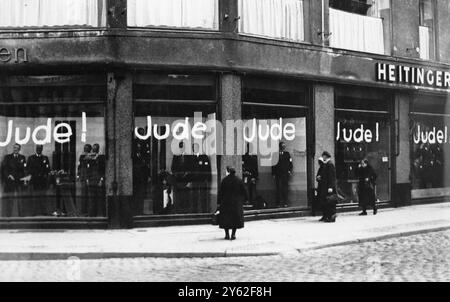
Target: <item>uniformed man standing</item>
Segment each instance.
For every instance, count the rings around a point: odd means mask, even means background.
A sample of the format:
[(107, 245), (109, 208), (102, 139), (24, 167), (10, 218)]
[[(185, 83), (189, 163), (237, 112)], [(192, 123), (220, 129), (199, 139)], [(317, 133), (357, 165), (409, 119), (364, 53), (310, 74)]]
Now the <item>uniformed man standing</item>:
[(25, 156), (21, 155), (20, 152), (21, 146), (16, 143), (13, 147), (13, 153), (5, 156), (2, 163), (2, 169), (1, 169), (4, 186), (5, 198), (3, 198), (2, 209), (3, 216), (8, 217), (19, 217), (23, 211), (21, 201), (22, 181), (21, 179), (25, 177), (26, 160)]
[(104, 179), (105, 167), (105, 156), (100, 154), (100, 148), (99, 144), (93, 144), (92, 149), (92, 153), (88, 157), (88, 179), (89, 197), (89, 201), (88, 212), (90, 217), (101, 217), (105, 216), (105, 210), (106, 206), (105, 201), (105, 183)]
[(179, 147), (182, 151), (180, 155), (174, 155), (172, 163), (171, 170), (175, 179), (176, 184), (175, 188), (174, 205), (176, 213), (186, 213), (189, 211), (190, 203), (190, 190), (192, 178), (192, 170), (191, 157), (185, 153), (184, 144), (183, 142), (179, 142)]
[(272, 166), (272, 174), (275, 179), (276, 189), (276, 198), (277, 206), (279, 207), (283, 206), (284, 207), (288, 207), (288, 192), (289, 178), (292, 173), (293, 167), (292, 159), (289, 152), (285, 151), (286, 146), (285, 146), (284, 142), (280, 142), (279, 147), (278, 161), (276, 165)]
[(249, 198), (248, 202), (254, 206), (254, 200), (256, 193), (256, 183), (259, 175), (258, 172), (258, 159), (256, 155), (250, 155), (248, 148), (247, 151), (243, 156), (242, 160), (243, 170), (243, 180), (248, 192), (248, 196)]
[(88, 212), (89, 195), (88, 178), (89, 159), (89, 155), (92, 150), (92, 146), (89, 144), (85, 144), (84, 147), (83, 153), (80, 155), (78, 165), (78, 172), (77, 177), (80, 183), (81, 187), (81, 191), (80, 202), (77, 202), (77, 212), (83, 216), (86, 216)]
[(135, 152), (133, 160), (133, 187), (134, 205), (133, 209), (134, 211), (134, 215), (144, 215), (144, 200), (146, 196), (147, 190), (148, 180), (150, 176), (150, 169), (147, 163), (145, 151), (140, 144), (136, 144), (135, 148)]
[(198, 145), (194, 143), (192, 147), (194, 152), (193, 156), (191, 157), (192, 171), (192, 182), (190, 198), (191, 202), (192, 208), (191, 212), (196, 213), (204, 213), (209, 212), (208, 206), (209, 204), (209, 194), (211, 179), (211, 164), (209, 158), (206, 154), (200, 154)]
[(46, 195), (48, 187), (48, 177), (51, 170), (50, 165), (49, 158), (42, 154), (43, 150), (43, 145), (36, 145), (36, 153), (28, 157), (27, 162), (27, 172), (30, 177), (32, 196), (33, 196), (34, 210), (34, 215), (49, 215), (53, 208), (53, 206), (50, 210), (50, 206)]

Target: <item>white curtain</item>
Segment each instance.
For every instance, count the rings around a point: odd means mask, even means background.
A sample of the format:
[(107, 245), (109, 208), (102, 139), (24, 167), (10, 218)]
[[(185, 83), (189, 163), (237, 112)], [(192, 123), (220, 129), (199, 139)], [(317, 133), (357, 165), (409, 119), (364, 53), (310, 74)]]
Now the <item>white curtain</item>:
[(383, 26), (382, 19), (350, 13), (343, 11), (330, 8), (330, 32), (332, 33), (330, 37), (330, 46), (333, 47), (380, 54), (384, 54), (384, 45)]
[(303, 0), (239, 0), (240, 30), (240, 32), (262, 36), (300, 41), (304, 40)]
[(128, 14), (127, 20), (128, 26), (144, 27), (149, 26), (163, 26), (172, 27), (191, 28), (218, 29), (218, 0), (128, 0), (127, 8)]
[(430, 57), (430, 28), (425, 26), (419, 26), (419, 39), (420, 57), (421, 59), (428, 60)]
[(106, 0), (0, 0), (0, 27), (24, 27), (35, 26), (39, 27), (48, 26), (72, 26), (76, 25), (89, 26), (93, 26), (97, 27), (106, 25)]

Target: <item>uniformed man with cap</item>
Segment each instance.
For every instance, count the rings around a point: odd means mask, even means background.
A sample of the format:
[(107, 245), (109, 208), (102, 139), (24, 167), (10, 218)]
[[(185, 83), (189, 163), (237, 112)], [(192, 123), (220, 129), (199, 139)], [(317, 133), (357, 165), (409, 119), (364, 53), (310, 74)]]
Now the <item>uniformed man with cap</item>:
[(27, 171), (30, 178), (31, 189), (31, 193), (33, 197), (34, 206), (34, 215), (48, 215), (53, 208), (50, 209), (47, 199), (46, 192), (48, 188), (48, 177), (51, 170), (50, 165), (49, 158), (42, 154), (43, 150), (43, 145), (36, 145), (36, 153), (28, 157), (27, 162)]
[(211, 180), (211, 165), (209, 157), (205, 154), (200, 153), (198, 144), (193, 144), (192, 149), (194, 153), (189, 161), (191, 165), (192, 175), (190, 198), (193, 213), (205, 213), (209, 211), (208, 207), (209, 203), (209, 192)]
[(21, 146), (16, 143), (13, 147), (13, 153), (6, 155), (3, 160), (1, 170), (5, 196), (2, 201), (2, 212), (4, 217), (11, 217), (20, 216), (23, 211), (21, 201), (22, 181), (21, 179), (25, 177), (26, 157), (20, 154)]
[(255, 155), (250, 155), (248, 148), (247, 151), (242, 157), (243, 173), (243, 179), (244, 183), (247, 187), (249, 200), (247, 201), (254, 206), (254, 200), (256, 193), (256, 183), (259, 175), (258, 172), (258, 157)]
[(276, 165), (272, 166), (272, 174), (275, 180), (276, 190), (276, 202), (278, 207), (288, 207), (288, 192), (289, 178), (292, 173), (293, 167), (292, 159), (289, 152), (285, 151), (286, 147), (284, 142), (280, 142), (279, 145), (278, 161)]

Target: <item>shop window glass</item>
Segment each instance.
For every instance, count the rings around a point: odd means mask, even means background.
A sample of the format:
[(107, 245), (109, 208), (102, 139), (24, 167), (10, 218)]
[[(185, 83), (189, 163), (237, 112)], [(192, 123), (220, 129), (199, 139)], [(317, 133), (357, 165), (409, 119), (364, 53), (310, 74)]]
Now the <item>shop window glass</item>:
[(34, 27), (57, 26), (86, 26), (99, 27), (106, 26), (106, 0), (0, 0), (0, 27)]
[(367, 113), (343, 111), (339, 110), (336, 114), (336, 159), (335, 159), (337, 178), (337, 183), (339, 198), (341, 203), (358, 203), (358, 178), (356, 174), (356, 170), (362, 159), (367, 159), (377, 175), (376, 191), (377, 197), (380, 201), (388, 201), (390, 198), (390, 123), (388, 114)]
[(239, 13), (241, 17), (240, 22), (240, 32), (250, 34), (261, 36), (298, 41), (304, 41), (304, 25), (303, 0), (239, 0)]
[[(306, 106), (305, 94), (302, 86), (297, 83), (297, 90), (288, 90), (289, 85), (280, 85), (280, 82), (291, 83), (287, 81), (272, 81), (272, 85), (266, 85), (265, 80), (260, 79), (258, 84), (258, 80), (249, 79), (244, 81), (243, 112), (243, 120), (248, 126), (245, 131), (250, 139), (254, 130), (256, 135), (243, 149), (245, 153), (242, 158), (243, 162), (243, 176), (249, 195), (249, 203), (245, 208), (250, 209), (257, 209), (281, 207), (307, 207), (307, 117), (308, 111)], [(274, 129), (278, 124), (282, 130), (288, 124), (293, 125), (293, 134), (291, 138), (282, 134), (280, 138), (275, 135), (264, 141), (261, 137), (268, 129)], [(271, 104), (268, 96), (274, 96)], [(273, 134), (277, 134), (279, 130), (273, 130)], [(263, 129), (260, 136), (259, 129)], [(272, 88), (279, 88), (273, 91)]]
[[(27, 77), (14, 81), (17, 86), (7, 87), (6, 82), (0, 90), (0, 150), (1, 166), (0, 199), (0, 217), (64, 216), (73, 217), (106, 217), (105, 192), (105, 136), (104, 113), (105, 87), (86, 82), (82, 85), (63, 83), (57, 79), (65, 77)], [(46, 86), (49, 82), (60, 83), (55, 85)]]
[[(159, 75), (157, 76), (144, 76), (136, 79), (134, 93), (134, 112), (135, 133), (133, 157), (133, 188), (134, 194), (133, 209), (134, 215), (156, 215), (210, 213), (215, 208), (217, 195), (217, 155), (207, 142), (215, 141), (214, 121), (216, 121), (215, 86), (215, 77), (206, 77), (171, 75)], [(176, 138), (173, 131), (176, 125), (185, 124), (191, 130), (198, 121), (206, 126), (203, 138), (194, 138), (191, 131), (188, 138)], [(155, 133), (162, 135), (170, 128), (169, 134), (165, 137), (156, 137)], [(145, 137), (149, 129), (153, 129), (151, 136)], [(151, 116), (151, 124), (148, 123)]]
[(417, 97), (412, 105), (412, 111), (410, 116), (411, 138), (411, 156), (412, 198), (418, 198), (447, 195), (450, 195), (450, 179), (447, 172), (450, 171), (450, 162), (447, 157), (450, 153), (450, 139), (449, 135), (450, 117), (448, 108), (446, 108), (446, 99), (433, 98), (427, 97)]
[(137, 27), (146, 27), (148, 26), (163, 27), (194, 28), (205, 29), (218, 29), (218, 16), (219, 12), (218, 5), (218, 0), (128, 0), (127, 4), (128, 20), (128, 26)]

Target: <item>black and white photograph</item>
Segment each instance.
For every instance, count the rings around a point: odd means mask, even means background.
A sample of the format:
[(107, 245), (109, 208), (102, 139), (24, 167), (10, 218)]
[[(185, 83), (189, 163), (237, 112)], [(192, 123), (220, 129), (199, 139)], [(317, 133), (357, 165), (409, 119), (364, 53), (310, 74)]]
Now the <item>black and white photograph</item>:
[(208, 300), (220, 297), (277, 297), (280, 292), (274, 283), (345, 282), (450, 282), (450, 0), (0, 0), (0, 282), (162, 282), (172, 284), (167, 294), (173, 298), (192, 297)]

